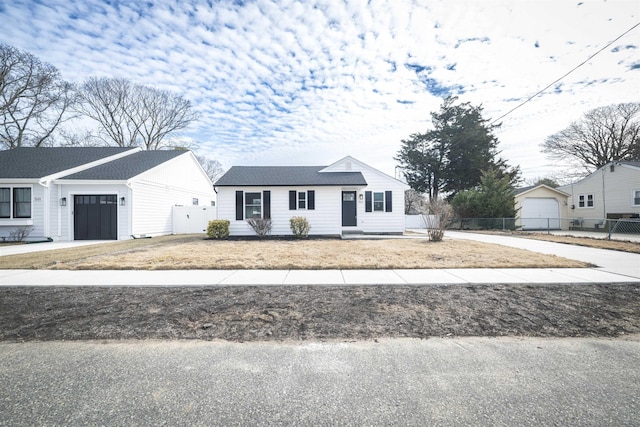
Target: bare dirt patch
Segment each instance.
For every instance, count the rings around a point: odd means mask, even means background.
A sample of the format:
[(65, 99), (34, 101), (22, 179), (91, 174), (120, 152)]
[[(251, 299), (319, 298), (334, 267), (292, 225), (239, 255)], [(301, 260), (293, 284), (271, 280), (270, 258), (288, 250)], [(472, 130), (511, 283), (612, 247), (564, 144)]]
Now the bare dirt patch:
[(162, 339), (187, 339), (244, 341), (287, 340), (354, 340), (407, 337), (421, 338), (455, 336), (613, 337), (640, 334), (640, 286), (636, 284), (509, 285), (391, 286), (339, 286), (147, 287), (0, 287), (0, 340), (13, 342), (40, 340)]
[(431, 242), (425, 238), (356, 240), (324, 239), (295, 240), (285, 239), (251, 240), (206, 240), (198, 235), (185, 236), (168, 236), (149, 239), (99, 244), (77, 248), (0, 257), (0, 269), (79, 269), (106, 270), (121, 269), (158, 270), (203, 269), (392, 269), (491, 268), (573, 268), (588, 267), (586, 263), (514, 248), (470, 241), (450, 240)]

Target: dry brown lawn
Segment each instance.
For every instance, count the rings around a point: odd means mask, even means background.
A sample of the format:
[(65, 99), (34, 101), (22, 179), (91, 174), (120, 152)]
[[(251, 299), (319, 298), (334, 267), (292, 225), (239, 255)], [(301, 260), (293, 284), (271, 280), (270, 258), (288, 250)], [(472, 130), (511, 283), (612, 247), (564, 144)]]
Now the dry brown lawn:
[(359, 240), (319, 239), (297, 240), (279, 239), (257, 240), (206, 240), (200, 235), (181, 235), (105, 243), (75, 248), (0, 257), (0, 269), (101, 269), (105, 270), (120, 269), (160, 270), (179, 269), (424, 269), (463, 268), (586, 268), (587, 264), (554, 256), (502, 246), (462, 240), (445, 240), (441, 242), (430, 242), (426, 239), (381, 239)]

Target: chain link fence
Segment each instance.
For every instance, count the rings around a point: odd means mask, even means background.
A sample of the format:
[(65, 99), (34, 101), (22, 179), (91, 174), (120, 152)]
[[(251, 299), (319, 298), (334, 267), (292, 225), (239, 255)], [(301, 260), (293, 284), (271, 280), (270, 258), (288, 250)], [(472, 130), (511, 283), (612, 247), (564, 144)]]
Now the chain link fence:
[(597, 218), (462, 218), (458, 218), (451, 224), (450, 229), (471, 230), (530, 231), (538, 231), (549, 232), (558, 230), (567, 231), (574, 231), (602, 233), (602, 236), (610, 239), (614, 235), (621, 236), (630, 235), (628, 236), (640, 237), (640, 218), (601, 219)]

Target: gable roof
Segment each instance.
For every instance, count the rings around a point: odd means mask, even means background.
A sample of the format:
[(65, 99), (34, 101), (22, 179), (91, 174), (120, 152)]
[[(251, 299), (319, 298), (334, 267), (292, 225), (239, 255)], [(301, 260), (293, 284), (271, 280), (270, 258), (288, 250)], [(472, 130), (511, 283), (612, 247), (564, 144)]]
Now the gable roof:
[(326, 186), (348, 185), (353, 186), (366, 186), (367, 182), (361, 172), (319, 172), (326, 167), (324, 166), (234, 166), (215, 183), (216, 186)]
[(541, 184), (537, 185), (534, 185), (522, 188), (515, 190), (514, 195), (517, 196), (522, 195), (531, 191), (538, 189), (545, 189), (548, 191), (554, 192), (564, 196), (569, 196), (570, 194), (556, 188), (551, 187), (545, 184)]
[(126, 180), (136, 176), (150, 169), (176, 157), (187, 153), (187, 151), (173, 150), (160, 150), (158, 151), (141, 151), (128, 156), (117, 159), (110, 162), (63, 177), (60, 179), (79, 180)]
[(22, 147), (9, 150), (0, 151), (0, 178), (37, 179), (87, 164), (108, 157), (124, 153), (131, 150), (139, 150), (135, 148), (107, 147)]

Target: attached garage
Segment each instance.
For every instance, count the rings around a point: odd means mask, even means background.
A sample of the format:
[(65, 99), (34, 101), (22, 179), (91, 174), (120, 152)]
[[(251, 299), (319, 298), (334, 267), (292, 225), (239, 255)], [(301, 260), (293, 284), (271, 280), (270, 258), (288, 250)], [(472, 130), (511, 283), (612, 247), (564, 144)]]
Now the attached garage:
[(117, 195), (74, 195), (74, 240), (117, 240)]

